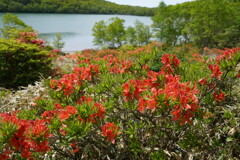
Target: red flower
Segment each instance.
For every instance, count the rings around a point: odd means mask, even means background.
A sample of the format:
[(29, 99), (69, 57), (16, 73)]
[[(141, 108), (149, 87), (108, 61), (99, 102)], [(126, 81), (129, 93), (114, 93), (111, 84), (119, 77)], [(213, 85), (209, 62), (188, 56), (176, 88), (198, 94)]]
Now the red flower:
[(130, 79), (130, 81), (123, 84), (122, 86), (124, 90), (123, 91), (123, 96), (127, 97), (126, 98), (126, 101), (131, 100), (133, 100), (135, 98), (139, 99), (140, 98), (140, 94), (145, 90), (146, 90), (146, 89), (145, 85), (146, 86), (142, 81), (138, 80), (134, 80)]
[(60, 121), (63, 121), (69, 118), (70, 115), (68, 111), (64, 110), (60, 111), (60, 113), (58, 115), (59, 120), (60, 118)]
[(33, 145), (34, 150), (37, 152), (44, 152), (44, 153), (48, 151), (50, 151), (50, 149), (49, 144), (47, 140), (45, 140), (39, 143), (35, 141), (34, 141), (32, 145)]
[(169, 74), (174, 72), (174, 68), (178, 67), (179, 66), (181, 62), (175, 55), (171, 54), (164, 54), (161, 59), (163, 64), (162, 71), (164, 71)]
[(9, 155), (13, 152), (7, 150), (5, 151), (1, 154), (0, 155), (0, 160), (6, 160), (10, 159)]
[(240, 78), (240, 71), (239, 69), (237, 76), (236, 74), (236, 78)]
[(217, 102), (225, 100), (225, 94), (222, 92), (218, 92), (220, 93), (215, 92), (213, 95), (215, 99), (215, 101), (219, 101)]
[(87, 103), (92, 101), (93, 100), (89, 97), (83, 96), (79, 98), (77, 102), (77, 104), (82, 104), (83, 102), (87, 102)]
[(115, 141), (115, 137), (122, 132), (119, 132), (119, 126), (118, 128), (115, 124), (114, 126), (114, 122), (112, 123), (107, 122), (102, 128), (101, 126), (102, 132), (102, 136), (107, 137), (107, 141), (109, 141), (113, 143), (114, 145)]
[(72, 115), (79, 113), (78, 112), (75, 107), (71, 106), (67, 106), (66, 109), (67, 112)]
[(76, 142), (73, 142), (71, 145), (72, 148), (74, 153), (77, 153), (79, 150), (79, 148)]
[(89, 122), (96, 123), (98, 119), (99, 120), (101, 119), (104, 118), (105, 110), (105, 108), (103, 107), (104, 106), (98, 103), (94, 103), (93, 107), (92, 108), (93, 111), (95, 111), (95, 113), (91, 114), (87, 120)]
[(217, 64), (211, 65), (210, 63), (208, 67), (212, 72), (212, 73), (211, 77), (216, 77), (219, 81), (221, 79), (220, 76), (223, 72), (221, 72), (220, 68)]
[(65, 96), (69, 96), (73, 94), (76, 89), (77, 88), (81, 86), (85, 81), (91, 81), (93, 77), (100, 73), (99, 66), (97, 65), (89, 65), (89, 67), (75, 67), (73, 73), (66, 74), (59, 80), (51, 80), (50, 86), (52, 86), (50, 87), (57, 90), (55, 91), (63, 91), (63, 93)]
[(199, 79), (198, 82), (199, 83), (203, 85), (207, 85), (207, 81), (206, 78), (201, 78), (203, 79)]
[(123, 92), (123, 96), (127, 97), (126, 98), (126, 100), (130, 99), (132, 94), (131, 95), (130, 88), (130, 84), (128, 83), (126, 83), (122, 85), (123, 89), (124, 89)]
[(154, 112), (157, 106), (157, 101), (155, 97), (151, 97), (153, 98), (147, 98), (150, 100), (146, 100), (142, 98), (140, 98), (138, 106), (139, 106), (137, 110), (140, 112), (144, 112), (145, 109), (151, 109), (153, 113), (153, 110)]

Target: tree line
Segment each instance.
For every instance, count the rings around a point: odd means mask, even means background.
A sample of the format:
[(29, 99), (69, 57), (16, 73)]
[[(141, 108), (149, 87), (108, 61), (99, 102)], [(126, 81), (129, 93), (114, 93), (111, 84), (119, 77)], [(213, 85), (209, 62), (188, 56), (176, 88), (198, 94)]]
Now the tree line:
[(211, 48), (215, 48), (234, 47), (240, 44), (240, 4), (238, 0), (196, 0), (196, 1), (181, 3), (183, 4), (171, 5), (167, 5), (163, 2), (160, 3), (157, 9), (156, 14), (152, 17), (153, 23), (153, 29), (155, 33), (155, 36), (158, 40), (170, 45), (185, 44), (191, 43), (195, 45), (199, 48), (207, 47)]
[(136, 46), (140, 46), (148, 43), (151, 37), (153, 37), (159, 41), (172, 46), (186, 44), (192, 44), (200, 49), (205, 47), (212, 48), (218, 48), (222, 49), (226, 47), (230, 48), (235, 47), (240, 45), (240, 1), (236, 0), (195, 0), (195, 1), (174, 5), (167, 5), (163, 2), (161, 2), (156, 10), (155, 14), (152, 18), (153, 22), (152, 29), (152, 34), (150, 31), (150, 27), (140, 23), (141, 22), (136, 22), (135, 27), (130, 27), (126, 28), (123, 26), (124, 20), (120, 19), (111, 19), (107, 22), (103, 21), (96, 22), (93, 29), (94, 43), (97, 45), (112, 48), (117, 48), (125, 44), (130, 44)]
[(101, 20), (101, 21), (95, 23), (94, 27), (92, 28), (94, 39), (94, 44), (100, 46), (108, 48), (118, 48), (122, 46), (124, 44), (130, 44), (134, 46), (140, 46), (148, 44), (152, 35), (150, 28), (150, 26), (146, 25), (143, 23), (139, 21), (135, 21), (134, 27), (130, 26), (126, 28), (124, 25), (124, 19), (121, 19), (117, 17), (113, 17), (106, 21)]
[(121, 5), (103, 0), (10, 0), (0, 0), (0, 12), (31, 13), (69, 13), (90, 14), (114, 14), (133, 15), (146, 16), (150, 16), (154, 15), (155, 8), (151, 8), (134, 6), (125, 5)]

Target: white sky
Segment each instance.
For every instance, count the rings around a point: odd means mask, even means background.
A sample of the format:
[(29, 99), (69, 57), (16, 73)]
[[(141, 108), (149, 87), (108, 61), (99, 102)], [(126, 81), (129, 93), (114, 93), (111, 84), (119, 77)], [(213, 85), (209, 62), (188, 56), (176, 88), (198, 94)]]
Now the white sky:
[[(118, 4), (123, 4), (137, 6), (152, 7), (157, 7), (162, 0), (108, 0), (106, 1), (110, 1)], [(163, 0), (167, 5), (173, 5), (179, 3), (181, 3), (189, 1), (194, 1), (192, 0)]]

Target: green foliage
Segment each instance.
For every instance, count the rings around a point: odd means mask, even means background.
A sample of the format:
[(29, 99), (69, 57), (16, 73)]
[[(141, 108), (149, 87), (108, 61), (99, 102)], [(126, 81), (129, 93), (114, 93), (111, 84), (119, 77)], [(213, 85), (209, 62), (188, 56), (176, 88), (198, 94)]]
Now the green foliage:
[[(86, 50), (78, 55), (63, 57), (78, 64), (73, 70), (63, 75), (58, 79), (47, 79), (48, 95), (41, 98), (36, 98), (34, 105), (29, 109), (22, 110), (15, 113), (0, 114), (0, 148), (4, 156), (16, 157), (18, 159), (33, 157), (37, 159), (42, 159), (41, 155), (48, 159), (84, 159), (83, 155), (87, 159), (151, 159), (155, 160), (162, 159), (239, 159), (239, 130), (240, 118), (239, 94), (231, 91), (239, 82), (240, 73), (238, 67), (240, 60), (239, 48), (229, 49), (220, 52), (221, 54), (211, 60), (196, 53), (196, 49), (189, 45), (178, 47), (168, 47), (160, 43), (154, 42), (148, 45), (135, 49), (131, 46), (117, 50)], [(30, 154), (24, 155), (22, 150), (16, 151), (15, 144), (24, 146), (28, 144), (26, 151)], [(155, 72), (151, 70), (157, 63), (161, 65)], [(35, 139), (46, 143), (34, 145)], [(20, 143), (8, 143), (12, 136), (16, 137), (9, 142), (18, 142)], [(3, 152), (7, 146), (11, 152)], [(18, 136), (22, 138), (20, 142)]]
[(126, 42), (130, 44), (134, 44), (132, 45), (136, 44), (136, 31), (132, 26), (128, 26), (130, 27), (127, 27), (126, 32)]
[(31, 27), (26, 24), (15, 15), (7, 13), (8, 14), (5, 14), (2, 18), (3, 28), (0, 29), (1, 35), (5, 38), (9, 39), (10, 38), (18, 38), (20, 32), (33, 32), (33, 31), (32, 27)]
[(113, 18), (111, 18), (109, 19), (109, 23), (106, 30), (107, 36), (108, 47), (111, 48), (120, 48), (118, 47), (122, 46), (122, 44), (124, 40), (125, 30), (123, 23), (126, 21), (117, 17)]
[(122, 45), (125, 38), (125, 29), (123, 24), (124, 22), (124, 20), (117, 17), (116, 17), (108, 19), (108, 22), (104, 22), (103, 20), (100, 21), (95, 23), (94, 27), (92, 28), (94, 39), (94, 44), (97, 45), (104, 46), (108, 48), (118, 48)]
[(2, 86), (8, 88), (16, 88), (19, 86), (26, 86), (29, 84), (33, 83), (38, 80), (39, 80), (40, 75), (44, 76), (44, 77), (48, 76), (51, 70), (51, 64), (52, 58), (49, 57), (50, 53), (50, 52), (37, 45), (33, 44), (28, 44), (17, 41), (19, 40), (9, 39), (10, 40), (4, 39), (0, 39), (0, 86)]
[(11, 0), (12, 1), (5, 0), (1, 0), (0, 3), (0, 12), (8, 12), (33, 13), (69, 13), (90, 14), (119, 14), (124, 15), (122, 14), (131, 15), (150, 16), (154, 14), (155, 9), (153, 8), (142, 7), (125, 5), (121, 5), (103, 0), (33, 0), (29, 1)]
[(106, 23), (102, 20), (100, 21), (95, 23), (93, 29), (92, 28), (94, 39), (94, 43), (95, 45), (106, 46), (107, 44), (107, 32), (106, 34), (107, 27)]
[(199, 1), (188, 2), (180, 4), (167, 6), (164, 2), (161, 2), (158, 8), (154, 17), (152, 18), (154, 23), (153, 25), (154, 31), (156, 31), (155, 35), (157, 39), (170, 45), (173, 45), (185, 43), (185, 44), (190, 43), (195, 44), (199, 48), (209, 47), (210, 48), (217, 48), (232, 47), (239, 44), (239, 38), (240, 31), (238, 27), (240, 23), (239, 18), (239, 10), (240, 2), (232, 2), (228, 0), (197, 0)]
[(94, 38), (94, 44), (97, 45), (104, 47), (111, 48), (118, 48), (122, 46), (124, 44), (129, 44), (135, 46), (142, 46), (148, 44), (152, 35), (151, 34), (150, 27), (146, 25), (145, 25), (139, 21), (136, 21), (134, 27), (131, 27), (131, 26), (126, 29), (125, 30), (124, 24), (124, 20), (117, 17), (109, 19), (108, 22), (106, 22), (102, 20), (98, 22), (97, 21), (92, 29)]
[(148, 44), (150, 41), (151, 36), (152, 36), (151, 34), (150, 27), (141, 22), (137, 20), (135, 23), (134, 28), (132, 27), (131, 26), (126, 29), (126, 35), (125, 33), (126, 39), (126, 43), (137, 46), (142, 46)]
[(53, 39), (53, 45), (55, 49), (59, 49), (60, 50), (64, 47), (65, 43), (65, 42), (62, 41), (62, 37), (60, 33), (58, 33), (54, 36), (56, 37)]

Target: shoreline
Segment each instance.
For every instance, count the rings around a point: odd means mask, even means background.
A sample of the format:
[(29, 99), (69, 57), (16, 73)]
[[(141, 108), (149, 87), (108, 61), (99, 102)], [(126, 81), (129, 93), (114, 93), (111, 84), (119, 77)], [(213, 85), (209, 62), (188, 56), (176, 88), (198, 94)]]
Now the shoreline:
[(73, 54), (77, 52), (82, 52), (80, 51), (61, 51), (68, 54)]

